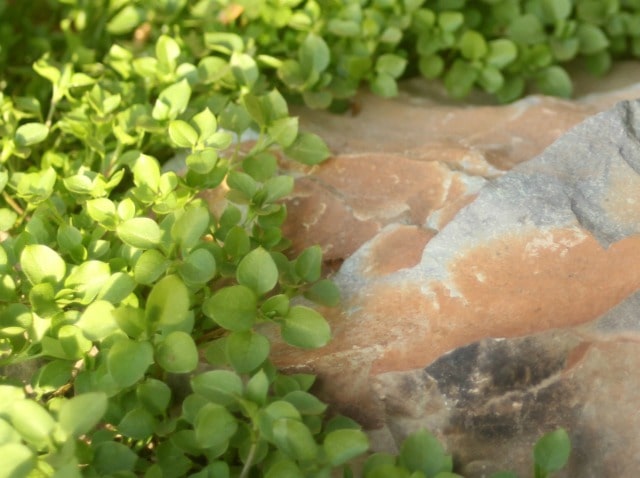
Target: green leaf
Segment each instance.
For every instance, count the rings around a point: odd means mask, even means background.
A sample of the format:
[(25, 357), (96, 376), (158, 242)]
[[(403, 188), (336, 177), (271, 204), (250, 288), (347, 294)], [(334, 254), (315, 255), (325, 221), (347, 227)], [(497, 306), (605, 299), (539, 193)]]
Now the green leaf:
[(134, 274), (134, 279), (137, 283), (142, 284), (150, 285), (152, 284), (165, 273), (170, 263), (167, 258), (163, 254), (153, 248), (142, 253), (136, 262), (133, 270)]
[(136, 217), (123, 222), (117, 226), (116, 231), (119, 238), (127, 245), (141, 249), (150, 249), (160, 244), (162, 237), (162, 231), (156, 222), (152, 219), (144, 217)]
[(107, 398), (106, 394), (99, 392), (92, 392), (75, 396), (68, 400), (63, 402), (58, 413), (59, 422), (62, 429), (70, 435), (76, 438), (89, 432), (102, 418), (106, 412), (107, 408)]
[(17, 190), (18, 196), (34, 204), (38, 204), (43, 202), (49, 198), (53, 192), (57, 176), (56, 171), (50, 167), (33, 173), (28, 173), (20, 175)]
[(24, 247), (20, 256), (20, 263), (22, 270), (32, 284), (38, 284), (46, 281), (48, 282), (59, 283), (64, 278), (66, 271), (66, 265), (63, 259), (52, 249), (47, 246), (38, 244), (32, 244)]
[(423, 429), (409, 436), (402, 444), (400, 454), (400, 463), (412, 472), (417, 471), (421, 471), (427, 476), (432, 476), (443, 471), (452, 471), (449, 466), (450, 462), (449, 457), (446, 455), (443, 447), (435, 437), (427, 431)]
[(185, 79), (162, 90), (156, 102), (152, 111), (152, 117), (159, 121), (171, 119), (175, 119), (186, 110), (191, 94), (191, 89), (186, 79)]
[(183, 250), (188, 250), (198, 244), (202, 237), (207, 232), (210, 223), (211, 215), (208, 209), (203, 206), (197, 207), (190, 207), (184, 210), (183, 214), (178, 217), (171, 229), (171, 237), (178, 242)]
[(251, 289), (259, 296), (268, 292), (274, 288), (278, 281), (278, 270), (276, 265), (270, 254), (262, 247), (258, 247), (245, 256), (238, 265), (236, 276), (239, 283)]
[(298, 257), (295, 262), (294, 269), (297, 275), (306, 282), (316, 282), (320, 277), (322, 265), (322, 251), (321, 247), (316, 245), (305, 249)]
[[(224, 243), (223, 248), (225, 253), (230, 255), (234, 260), (247, 254), (251, 246), (249, 237), (244, 229), (239, 226), (232, 226), (224, 239)], [(221, 219), (221, 224), (224, 217), (224, 213)]]
[(331, 55), (328, 47), (323, 38), (310, 32), (301, 44), (298, 57), (300, 62), (301, 69), (304, 75), (307, 79), (313, 74), (318, 75), (324, 71), (329, 65)]
[(171, 389), (165, 382), (155, 379), (149, 378), (137, 386), (136, 393), (137, 397), (147, 410), (154, 415), (161, 415), (165, 413), (171, 400)]
[(504, 82), (504, 78), (501, 72), (496, 68), (491, 66), (487, 66), (481, 70), (478, 78), (478, 82), (482, 88), (486, 91), (490, 93), (495, 93), (503, 86)]
[(93, 343), (83, 335), (83, 332), (80, 328), (73, 325), (63, 325), (58, 331), (57, 338), (67, 358), (76, 359), (80, 359), (91, 350)]
[(311, 394), (302, 390), (295, 390), (286, 394), (282, 398), (296, 407), (297, 410), (303, 415), (319, 415), (325, 412), (328, 406)]
[(44, 141), (48, 135), (49, 129), (45, 124), (34, 122), (24, 124), (17, 128), (14, 139), (15, 143), (20, 147), (27, 147)]
[(304, 292), (304, 297), (314, 302), (325, 306), (332, 307), (337, 306), (340, 300), (340, 292), (337, 286), (330, 280), (324, 279), (317, 282)]
[(216, 133), (218, 126), (216, 118), (209, 108), (205, 108), (205, 109), (191, 118), (191, 123), (195, 125), (198, 132), (198, 138), (199, 142), (205, 142), (210, 137)]
[(568, 461), (571, 449), (571, 444), (570, 439), (567, 433), (564, 429), (560, 428), (541, 437), (534, 447), (533, 454), (536, 468), (541, 470), (545, 473), (550, 473), (555, 472), (563, 468)]
[(561, 66), (554, 65), (539, 72), (536, 78), (536, 84), (542, 93), (557, 96), (568, 98), (572, 96), (573, 87), (571, 79), (566, 71)]
[(115, 204), (110, 200), (106, 198), (99, 198), (97, 199), (90, 200), (85, 203), (87, 210), (87, 212), (91, 218), (107, 229), (112, 230), (117, 228), (118, 218)]
[(274, 120), (268, 127), (267, 132), (273, 141), (275, 142), (283, 148), (286, 148), (292, 145), (298, 134), (298, 117), (286, 117)]
[(172, 120), (169, 125), (168, 132), (171, 139), (178, 147), (185, 148), (191, 148), (195, 146), (198, 141), (198, 134), (194, 128), (184, 121), (180, 120)]
[(488, 49), (489, 49), (486, 61), (490, 65), (495, 67), (501, 69), (513, 62), (517, 57), (518, 52), (517, 47), (513, 41), (503, 38), (490, 41), (488, 44)]
[(235, 52), (231, 55), (230, 64), (233, 75), (240, 84), (250, 88), (255, 84), (259, 76), (259, 69), (254, 59), (250, 55), (243, 53)]
[(264, 477), (265, 478), (304, 478), (306, 475), (302, 472), (298, 466), (294, 461), (282, 459), (270, 465)]
[(223, 288), (219, 290), (212, 296), (203, 303), (203, 312), (220, 326), (228, 330), (235, 331), (245, 331), (250, 329), (253, 325), (255, 321), (257, 312), (257, 298), (255, 293), (248, 287), (240, 285)]
[(275, 176), (277, 169), (277, 159), (273, 154), (266, 152), (246, 156), (242, 163), (242, 167), (244, 171), (257, 181), (265, 181)]
[(128, 274), (121, 272), (117, 272), (111, 276), (103, 285), (97, 296), (97, 300), (103, 300), (109, 302), (114, 305), (117, 305), (121, 302), (134, 291), (137, 284)]
[(246, 394), (247, 398), (256, 403), (263, 405), (266, 403), (269, 389), (269, 380), (263, 369), (260, 369), (256, 374), (251, 377), (246, 386)]
[(116, 342), (109, 350), (107, 356), (107, 365), (109, 373), (120, 387), (126, 388), (134, 384), (142, 379), (150, 365), (154, 362), (153, 357), (153, 347), (148, 341), (139, 342), (127, 339), (123, 339)]
[(243, 387), (242, 380), (236, 373), (225, 370), (214, 370), (199, 374), (191, 379), (191, 384), (193, 391), (211, 401), (219, 404), (225, 406), (232, 404), (241, 396)]
[(131, 472), (138, 460), (138, 455), (127, 446), (118, 442), (108, 440), (99, 443), (95, 446), (92, 464), (99, 476), (111, 476), (119, 472)]
[(583, 23), (578, 25), (577, 34), (579, 42), (579, 52), (584, 55), (589, 55), (597, 53), (605, 49), (610, 45), (606, 35), (599, 27), (589, 24)]
[(50, 439), (50, 435), (53, 431), (55, 427), (55, 421), (47, 411), (40, 405), (34, 401), (29, 399), (15, 401), (9, 410), (8, 417), (16, 431), (21, 435), (24, 440), (37, 447), (44, 445)]
[(226, 355), (233, 368), (239, 373), (248, 373), (259, 367), (268, 358), (270, 347), (269, 340), (262, 335), (249, 330), (248, 331), (234, 332), (229, 335), (225, 343), (226, 347)]
[(377, 73), (384, 73), (394, 78), (399, 78), (405, 70), (407, 64), (407, 60), (397, 55), (391, 54), (383, 54), (377, 59), (375, 68)]
[(360, 33), (360, 27), (358, 23), (354, 21), (350, 20), (345, 20), (338, 18), (331, 18), (327, 25), (327, 30), (333, 34), (340, 37), (357, 37)]
[(285, 316), (288, 312), (290, 303), (289, 298), (286, 294), (279, 294), (270, 297), (264, 301), (261, 307), (261, 311), (268, 317), (272, 318), (275, 317), (281, 317)]
[(306, 348), (316, 348), (324, 346), (329, 342), (331, 334), (329, 325), (325, 319), (317, 312), (305, 306), (292, 306), (283, 321), (282, 326), (281, 333), (284, 340), (291, 345)]
[(323, 447), (330, 463), (334, 466), (339, 466), (366, 452), (369, 448), (369, 441), (366, 434), (359, 430), (347, 429), (342, 430), (337, 430), (330, 433), (326, 436), (323, 443)]
[(264, 185), (264, 191), (266, 194), (265, 199), (265, 203), (272, 203), (289, 195), (292, 191), (294, 187), (294, 179), (290, 176), (276, 176), (267, 180)]
[(318, 452), (318, 448), (314, 439), (310, 431), (305, 424), (297, 420), (288, 418), (281, 418), (273, 421), (273, 441), (278, 448), (290, 458), (304, 462), (309, 462), (315, 459)]
[(318, 136), (312, 133), (300, 133), (294, 142), (290, 147), (284, 149), (285, 154), (289, 157), (297, 161), (307, 165), (312, 165), (319, 164), (330, 156), (330, 151), (322, 139)]
[(107, 24), (106, 28), (107, 32), (113, 35), (122, 35), (133, 31), (144, 19), (143, 11), (131, 5), (127, 5), (112, 17)]
[(187, 373), (193, 371), (196, 367), (198, 363), (198, 351), (195, 343), (192, 337), (187, 333), (180, 331), (173, 331), (166, 336), (156, 347), (156, 359), (159, 365), (166, 371), (170, 373)]
[(564, 38), (560, 39), (556, 38), (551, 38), (549, 44), (555, 59), (561, 61), (568, 61), (574, 58), (578, 53), (580, 42), (578, 38), (572, 37), (570, 38)]
[(526, 14), (512, 20), (507, 28), (506, 35), (518, 44), (529, 45), (541, 43), (545, 42), (545, 35), (543, 26), (537, 16), (533, 14)]
[(175, 69), (176, 65), (176, 61), (180, 54), (180, 46), (174, 39), (166, 35), (161, 35), (156, 42), (155, 51), (161, 72), (172, 73)]
[(93, 341), (99, 341), (111, 335), (114, 331), (118, 330), (118, 325), (113, 315), (114, 307), (111, 303), (103, 300), (97, 300), (89, 305), (82, 314), (75, 325), (81, 329), (86, 338)]
[(36, 454), (28, 447), (19, 443), (5, 443), (0, 445), (0, 456), (5, 457), (12, 457), (8, 460), (3, 460), (3, 468), (0, 472), (0, 477), (5, 478), (19, 478), (31, 476), (31, 472), (35, 469), (37, 462)]
[(445, 65), (443, 60), (441, 56), (436, 54), (421, 57), (418, 64), (420, 72), (424, 77), (428, 79), (432, 79), (436, 78), (440, 76), (444, 70)]
[(125, 436), (137, 440), (144, 440), (150, 438), (153, 434), (156, 423), (156, 421), (148, 411), (140, 407), (136, 407), (129, 410), (124, 416), (117, 426), (119, 432)]
[(203, 448), (225, 448), (228, 441), (236, 432), (238, 426), (235, 417), (228, 412), (225, 407), (215, 404), (209, 403), (200, 409), (196, 417), (194, 425), (195, 433), (195, 438), (199, 446)]
[(386, 73), (379, 73), (373, 79), (370, 84), (372, 92), (380, 96), (387, 98), (397, 96), (398, 92), (397, 84), (395, 79), (390, 75)]
[(110, 279), (110, 268), (108, 263), (95, 260), (88, 260), (77, 266), (72, 269), (64, 283), (67, 288), (73, 289), (76, 295), (83, 304), (87, 304), (93, 300), (98, 294), (104, 285)]
[(610, 53), (606, 50), (592, 55), (588, 55), (584, 57), (585, 65), (589, 72), (595, 75), (603, 75), (611, 69), (612, 63), (612, 57)]
[(216, 151), (212, 149), (205, 149), (207, 150), (198, 151), (187, 156), (186, 161), (187, 167), (192, 171), (198, 174), (205, 175), (209, 173), (214, 169), (218, 162), (218, 155)]
[(445, 75), (444, 80), (447, 90), (452, 97), (457, 98), (462, 98), (469, 94), (478, 75), (478, 73), (469, 62), (461, 60), (456, 60), (450, 69)]
[(459, 47), (463, 57), (469, 60), (480, 60), (487, 54), (488, 50), (487, 42), (485, 40), (482, 34), (473, 30), (467, 30), (462, 36), (459, 41)]
[(56, 390), (72, 380), (72, 376), (74, 365), (70, 360), (54, 360), (41, 367), (33, 378), (31, 382), (37, 393), (49, 393)]
[(210, 252), (205, 249), (196, 249), (187, 255), (178, 270), (180, 275), (187, 284), (192, 284), (196, 285), (205, 283), (212, 279), (216, 273), (216, 264), (214, 256)]
[(438, 14), (438, 23), (440, 27), (446, 32), (452, 33), (462, 26), (464, 22), (464, 16), (461, 12), (448, 11), (444, 11)]
[(572, 0), (542, 0), (541, 5), (546, 17), (548, 18), (551, 23), (555, 23), (559, 22), (568, 18), (571, 13), (572, 7)]
[(145, 317), (148, 324), (157, 324), (161, 326), (181, 324), (188, 319), (190, 303), (188, 290), (180, 278), (175, 275), (170, 275), (163, 278), (154, 285), (147, 299), (145, 310)]

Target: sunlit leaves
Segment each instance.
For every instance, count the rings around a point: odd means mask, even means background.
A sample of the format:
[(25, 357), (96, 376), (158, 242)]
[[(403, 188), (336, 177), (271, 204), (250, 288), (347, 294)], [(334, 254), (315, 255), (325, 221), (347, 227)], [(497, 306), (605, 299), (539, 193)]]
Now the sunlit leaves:
[(107, 357), (107, 365), (110, 374), (118, 385), (123, 388), (131, 386), (142, 379), (150, 365), (154, 362), (153, 357), (153, 346), (148, 342), (141, 342), (125, 339), (121, 339), (114, 344), (109, 350)]
[(180, 278), (174, 275), (170, 275), (165, 277), (156, 283), (151, 290), (147, 300), (145, 313), (146, 319), (149, 324), (162, 326), (167, 325), (174, 325), (182, 323), (187, 319), (189, 311), (190, 303), (188, 290)]
[(161, 239), (162, 233), (157, 223), (152, 219), (144, 217), (136, 217), (123, 222), (118, 225), (116, 231), (122, 241), (130, 246), (142, 249), (150, 249), (158, 245)]
[(191, 93), (191, 88), (185, 79), (164, 89), (160, 94), (154, 106), (152, 113), (152, 117), (157, 120), (167, 120), (176, 119), (180, 114), (184, 112), (187, 107)]
[(222, 288), (218, 291), (203, 304), (203, 312), (221, 326), (232, 331), (239, 331), (248, 330), (253, 326), (257, 312), (257, 298), (255, 292), (248, 287), (241, 285)]
[(190, 335), (181, 331), (175, 331), (168, 334), (156, 347), (156, 359), (161, 367), (166, 371), (172, 373), (186, 373), (194, 370), (198, 362), (198, 352), (194, 341)]
[(31, 146), (32, 145), (44, 141), (49, 133), (49, 128), (45, 125), (41, 123), (27, 123), (20, 126), (16, 131), (14, 140), (17, 145), (21, 147)]
[(92, 428), (101, 420), (107, 409), (107, 398), (105, 394), (97, 392), (93, 392), (76, 396), (63, 403), (58, 414), (61, 427), (71, 436), (76, 437), (86, 433)]
[(61, 281), (64, 277), (66, 272), (66, 265), (63, 259), (53, 250), (47, 246), (36, 244), (34, 245), (27, 245), (23, 250), (20, 256), (20, 262), (24, 273), (32, 284), (38, 284), (47, 281), (56, 283)]

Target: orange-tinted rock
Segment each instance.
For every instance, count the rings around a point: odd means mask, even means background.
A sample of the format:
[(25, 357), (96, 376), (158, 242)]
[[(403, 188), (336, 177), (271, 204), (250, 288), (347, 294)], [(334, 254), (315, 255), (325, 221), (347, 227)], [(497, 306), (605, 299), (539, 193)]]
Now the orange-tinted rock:
[[(508, 106), (459, 107), (427, 104), (417, 106), (406, 98), (386, 105), (384, 115), (365, 112), (379, 100), (365, 101), (360, 117), (338, 118), (315, 113), (306, 123), (329, 138), (340, 154), (299, 181), (289, 206), (290, 224), (288, 235), (301, 247), (320, 242), (331, 260), (345, 260), (335, 278), (345, 298), (337, 310), (322, 310), (331, 322), (334, 340), (322, 350), (298, 351), (277, 343), (274, 359), (280, 367), (316, 372), (320, 376), (318, 391), (336, 408), (360, 420), (378, 437), (378, 447), (390, 446), (381, 437), (402, 438), (415, 425), (432, 427), (450, 446), (470, 449), (457, 457), (470, 476), (478, 476), (500, 463), (500, 444), (511, 443), (517, 448), (512, 461), (520, 471), (529, 464), (531, 442), (555, 423), (576, 430), (575, 438), (586, 447), (613, 435), (594, 431), (601, 415), (604, 427), (621, 422), (621, 418), (601, 409), (606, 401), (589, 398), (591, 382), (607, 379), (605, 390), (618, 393), (625, 403), (637, 403), (636, 392), (617, 382), (621, 372), (606, 369), (640, 363), (640, 349), (628, 345), (640, 339), (640, 311), (593, 322), (640, 288), (640, 103), (625, 103), (566, 132), (568, 128), (606, 104), (605, 95), (580, 103), (536, 97)], [(524, 425), (509, 407), (516, 407), (507, 396), (492, 401), (484, 395), (477, 400), (499, 404), (491, 412), (523, 433), (516, 436), (499, 435), (484, 445), (473, 429), (456, 428), (451, 421), (451, 399), (426, 391), (438, 386), (437, 380), (411, 395), (404, 392), (406, 384), (449, 355), (488, 338), (507, 338), (514, 344), (530, 336), (539, 349), (513, 347), (523, 354), (551, 354), (559, 359), (552, 381), (572, 390), (563, 403), (548, 402), (563, 397), (554, 389), (527, 399), (550, 412)], [(608, 476), (586, 473), (575, 461), (568, 476)], [(536, 158), (530, 161), (564, 131), (566, 135)], [(579, 399), (590, 405), (583, 409), (572, 408)], [(519, 372), (507, 376), (518, 388)], [(577, 453), (583, 458), (590, 452), (579, 445)], [(617, 347), (626, 354), (608, 359)], [(626, 324), (623, 332), (612, 333), (620, 323)], [(618, 469), (640, 464), (627, 460)], [(395, 382), (384, 381), (391, 376), (401, 377)], [(463, 409), (456, 412), (464, 424)]]

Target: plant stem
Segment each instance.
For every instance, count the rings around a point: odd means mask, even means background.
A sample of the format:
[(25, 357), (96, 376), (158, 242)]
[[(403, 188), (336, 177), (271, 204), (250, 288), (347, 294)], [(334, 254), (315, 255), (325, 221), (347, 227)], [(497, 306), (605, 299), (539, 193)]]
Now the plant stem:
[(241, 472), (238, 478), (247, 478), (254, 460), (255, 455), (257, 448), (257, 441), (254, 441), (252, 444), (248, 454), (246, 463), (245, 463)]
[(25, 213), (25, 212), (15, 200), (9, 195), (8, 195), (6, 191), (2, 191), (2, 195), (5, 200), (13, 210), (21, 216)]

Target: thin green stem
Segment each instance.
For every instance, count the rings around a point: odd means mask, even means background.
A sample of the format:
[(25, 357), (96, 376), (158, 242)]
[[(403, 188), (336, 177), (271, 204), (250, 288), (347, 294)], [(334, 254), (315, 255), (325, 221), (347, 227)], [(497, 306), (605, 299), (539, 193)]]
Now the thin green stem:
[(21, 216), (25, 214), (25, 212), (15, 200), (5, 191), (3, 191), (2, 194), (3, 197), (7, 203), (17, 214)]
[(257, 441), (254, 441), (251, 446), (248, 454), (247, 459), (239, 476), (239, 478), (247, 478), (253, 463), (257, 449)]

